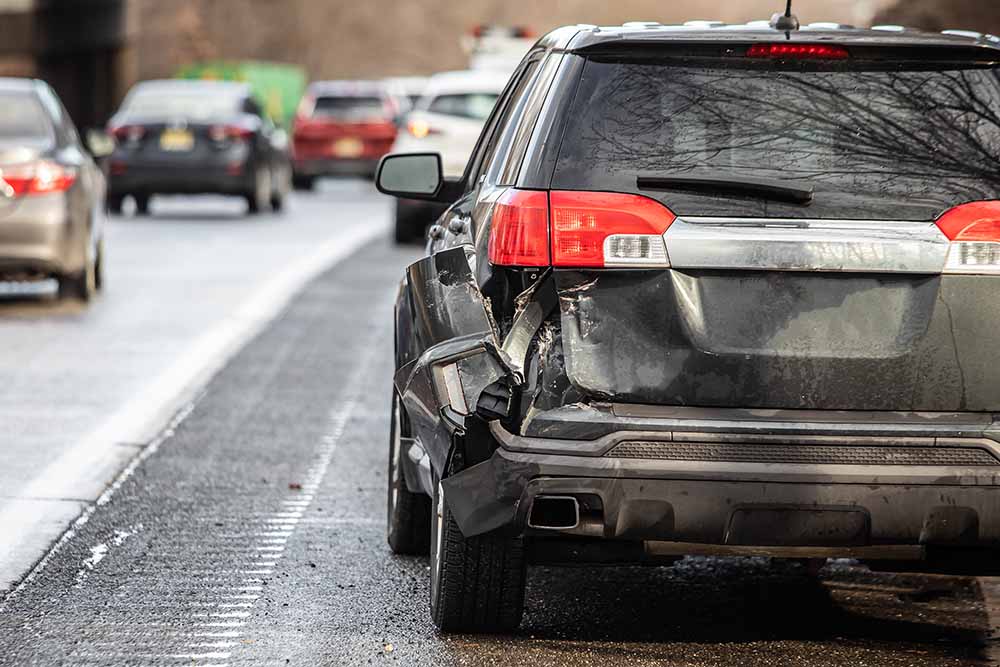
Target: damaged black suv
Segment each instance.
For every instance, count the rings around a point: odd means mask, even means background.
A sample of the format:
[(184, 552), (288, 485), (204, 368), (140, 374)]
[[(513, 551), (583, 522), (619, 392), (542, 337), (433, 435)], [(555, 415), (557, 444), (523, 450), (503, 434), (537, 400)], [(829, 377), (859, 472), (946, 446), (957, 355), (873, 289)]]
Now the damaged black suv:
[(429, 235), (427, 256), (407, 269), (396, 304), (395, 369), (388, 508), (389, 543), (396, 553), (431, 553), (431, 611), (442, 631), (505, 631), (519, 626), (527, 563), (667, 562), (687, 554), (752, 555), (804, 559), (845, 556), (874, 561), (964, 557), (1000, 546), (1000, 40), (990, 36), (786, 25), (708, 23), (564, 27), (542, 38), (522, 62), (490, 118), (462, 179), (443, 179), (437, 154), (391, 155), (380, 164), (378, 187), (387, 194), (450, 204)]

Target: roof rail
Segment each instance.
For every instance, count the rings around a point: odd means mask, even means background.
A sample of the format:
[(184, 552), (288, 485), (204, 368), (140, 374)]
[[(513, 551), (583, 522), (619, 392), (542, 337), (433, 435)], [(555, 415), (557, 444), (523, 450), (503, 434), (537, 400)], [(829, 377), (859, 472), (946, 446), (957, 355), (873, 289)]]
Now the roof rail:
[(905, 26), (892, 24), (883, 24), (879, 25), (875, 25), (870, 28), (873, 30), (892, 32), (904, 32), (908, 29)]
[(623, 23), (622, 27), (629, 28), (647, 28), (658, 27), (662, 25), (660, 22), (654, 21), (631, 21)]
[(941, 34), (964, 37), (966, 37), (978, 40), (983, 40), (985, 37), (983, 33), (976, 31), (957, 29), (950, 29), (941, 31)]
[(722, 26), (726, 25), (725, 22), (716, 20), (690, 20), (684, 22), (683, 25), (689, 27), (705, 27), (709, 28)]
[(853, 29), (855, 26), (833, 22), (813, 22), (806, 25), (805, 27), (811, 29), (827, 29), (831, 30), (846, 29)]

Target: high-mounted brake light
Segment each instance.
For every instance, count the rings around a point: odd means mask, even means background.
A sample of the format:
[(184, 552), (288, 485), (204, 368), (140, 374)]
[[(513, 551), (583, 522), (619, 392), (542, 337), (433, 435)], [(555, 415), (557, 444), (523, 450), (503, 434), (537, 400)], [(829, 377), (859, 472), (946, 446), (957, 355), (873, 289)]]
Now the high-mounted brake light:
[(746, 57), (757, 58), (784, 59), (817, 59), (840, 60), (849, 58), (849, 52), (843, 47), (830, 45), (816, 44), (769, 43), (771, 44), (756, 44), (749, 47), (746, 53)]
[(500, 266), (546, 266), (550, 265), (549, 244), (549, 226), (548, 193), (543, 191), (534, 191), (509, 189), (498, 199), (493, 212), (488, 249), (489, 259), (492, 264)]
[(554, 191), (551, 196), (553, 266), (568, 267), (669, 266), (666, 250), (662, 236), (675, 219), (674, 213), (658, 202), (644, 196), (621, 193)]
[(16, 166), (0, 168), (0, 180), (8, 185), (6, 189), (15, 197), (53, 193), (67, 191), (76, 181), (76, 171), (62, 166), (53, 162), (43, 160)]
[(1000, 273), (1000, 201), (993, 200), (967, 203), (953, 208), (944, 213), (935, 223), (951, 242), (944, 273)]

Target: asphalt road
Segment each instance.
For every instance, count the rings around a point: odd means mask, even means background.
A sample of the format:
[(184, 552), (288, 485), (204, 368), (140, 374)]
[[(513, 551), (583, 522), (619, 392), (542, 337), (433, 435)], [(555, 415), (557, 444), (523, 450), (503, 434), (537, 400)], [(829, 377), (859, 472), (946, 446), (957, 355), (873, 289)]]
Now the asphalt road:
[[(991, 582), (967, 578), (873, 573), (853, 562), (834, 562), (813, 577), (797, 566), (762, 560), (688, 559), (671, 568), (538, 568), (529, 573), (528, 609), (519, 634), (508, 637), (439, 637), (433, 630), (427, 612), (428, 559), (393, 557), (384, 542), (384, 507), (391, 358), (391, 303), (401, 269), (418, 250), (393, 248), (381, 233), (310, 283), (282, 313), (236, 354), (156, 437), (133, 448), (129, 466), (95, 502), (84, 503), (85, 517), (0, 604), (0, 665), (470, 665), (901, 666), (998, 664), (991, 658)], [(296, 203), (294, 217), (324, 205), (334, 212), (349, 195), (332, 191)], [(369, 224), (383, 229), (388, 208), (364, 189), (349, 196), (372, 207)]]

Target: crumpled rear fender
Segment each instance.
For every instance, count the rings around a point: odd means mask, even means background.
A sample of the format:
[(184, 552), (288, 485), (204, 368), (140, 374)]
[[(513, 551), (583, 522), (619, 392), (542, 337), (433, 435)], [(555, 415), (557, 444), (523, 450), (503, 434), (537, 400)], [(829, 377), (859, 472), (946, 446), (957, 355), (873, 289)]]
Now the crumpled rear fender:
[(397, 369), (394, 379), (395, 386), (406, 408), (413, 435), (430, 458), (431, 465), (439, 474), (444, 470), (455, 434), (463, 431), (466, 418), (475, 413), (479, 397), (486, 388), (501, 378), (516, 375), (498, 341), (498, 332), (489, 314), (485, 300), (475, 280), (466, 247), (456, 247), (428, 256), (409, 267), (397, 307), (397, 319), (406, 320), (406, 339), (397, 339)]

